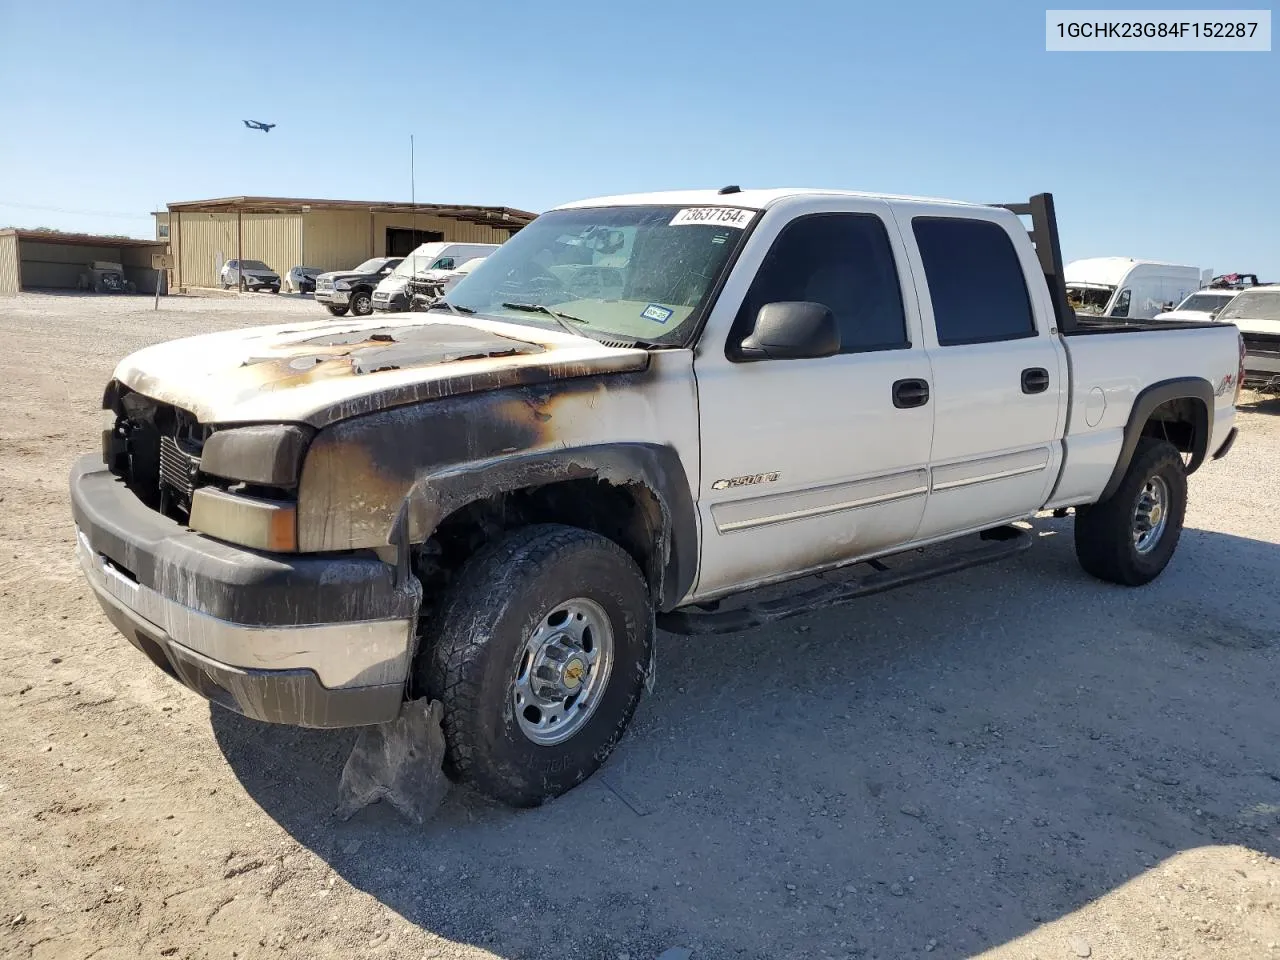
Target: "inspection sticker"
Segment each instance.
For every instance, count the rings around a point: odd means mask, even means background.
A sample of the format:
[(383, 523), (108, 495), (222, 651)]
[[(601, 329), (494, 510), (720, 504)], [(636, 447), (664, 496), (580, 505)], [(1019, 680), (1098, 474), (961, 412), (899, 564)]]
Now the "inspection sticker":
[(684, 208), (675, 214), (668, 225), (689, 225), (706, 224), (733, 227), (741, 230), (750, 224), (755, 215), (755, 211), (738, 208), (722, 207)]
[(641, 316), (646, 319), (660, 323), (666, 323), (674, 311), (656, 304), (649, 304), (642, 312)]

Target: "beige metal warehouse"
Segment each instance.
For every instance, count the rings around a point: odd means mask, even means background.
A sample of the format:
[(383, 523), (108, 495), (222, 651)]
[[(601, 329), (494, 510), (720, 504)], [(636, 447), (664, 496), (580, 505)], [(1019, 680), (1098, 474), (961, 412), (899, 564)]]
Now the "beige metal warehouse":
[(77, 289), (81, 276), (92, 261), (104, 261), (122, 264), (126, 279), (133, 282), (138, 293), (154, 293), (157, 274), (152, 268), (152, 254), (166, 252), (167, 242), (40, 230), (0, 229), (0, 295), (15, 295), (21, 290), (57, 289)]
[(155, 213), (158, 239), (169, 242), (176, 262), (170, 280), (173, 289), (218, 286), (221, 267), (229, 259), (259, 259), (282, 276), (292, 267), (300, 264), (332, 271), (351, 267), (372, 256), (402, 256), (421, 243), (436, 240), (502, 243), (537, 215), (513, 208), (419, 203), (399, 203), (243, 196), (167, 204), (167, 210)]

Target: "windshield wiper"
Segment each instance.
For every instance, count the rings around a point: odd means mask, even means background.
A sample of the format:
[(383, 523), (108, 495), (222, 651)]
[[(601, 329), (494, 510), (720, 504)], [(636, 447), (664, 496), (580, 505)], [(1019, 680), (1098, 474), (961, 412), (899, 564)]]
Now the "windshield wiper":
[(576, 330), (565, 321), (570, 321), (581, 324), (587, 324), (586, 320), (569, 314), (554, 310), (546, 305), (526, 302), (502, 302), (501, 306), (508, 309), (529, 312), (542, 312), (552, 317), (561, 328), (574, 335), (581, 335), (582, 331)]
[(443, 306), (456, 315), (466, 315), (473, 314), (476, 312), (473, 308), (457, 306), (443, 299), (435, 301), (427, 307), (428, 312)]

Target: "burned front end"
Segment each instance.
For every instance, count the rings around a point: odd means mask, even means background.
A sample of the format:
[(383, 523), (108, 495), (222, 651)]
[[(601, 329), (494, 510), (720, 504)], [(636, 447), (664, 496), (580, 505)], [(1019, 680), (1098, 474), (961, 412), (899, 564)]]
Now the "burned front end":
[(297, 553), (297, 486), (313, 428), (294, 424), (218, 426), (200, 423), (195, 414), (112, 382), (103, 400), (111, 422), (104, 432), (102, 454), (82, 457), (72, 468), (71, 493), (80, 565), (108, 617), (126, 638), (166, 673), (212, 701), (256, 719), (317, 727), (349, 726), (382, 722), (396, 717), (406, 684), (420, 594), (417, 581), (397, 579), (395, 569), (367, 550), (324, 555)]

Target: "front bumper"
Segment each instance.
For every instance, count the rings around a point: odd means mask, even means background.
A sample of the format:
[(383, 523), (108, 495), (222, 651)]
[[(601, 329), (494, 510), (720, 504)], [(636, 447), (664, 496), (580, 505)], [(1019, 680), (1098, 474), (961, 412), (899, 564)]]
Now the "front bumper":
[(347, 305), (350, 299), (348, 291), (341, 291), (330, 288), (325, 289), (318, 289), (315, 291), (314, 298), (317, 302), (339, 305)]
[(193, 532), (147, 507), (94, 456), (78, 459), (71, 473), (71, 494), (80, 566), (109, 619), (125, 637), (170, 676), (215, 703), (258, 720), (312, 727), (345, 727), (385, 722), (397, 716), (408, 676), (421, 589), (416, 579), (397, 587), (393, 567), (365, 554), (281, 555), (236, 548)]
[(371, 303), (374, 310), (389, 312), (408, 312), (410, 300), (407, 292), (400, 292), (381, 299), (379, 293), (375, 291), (371, 298)]

